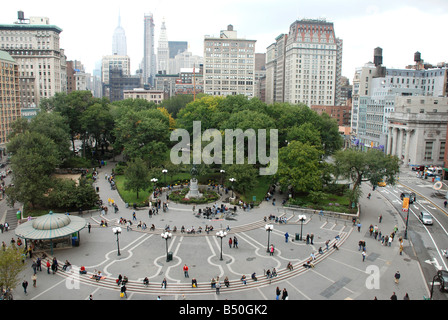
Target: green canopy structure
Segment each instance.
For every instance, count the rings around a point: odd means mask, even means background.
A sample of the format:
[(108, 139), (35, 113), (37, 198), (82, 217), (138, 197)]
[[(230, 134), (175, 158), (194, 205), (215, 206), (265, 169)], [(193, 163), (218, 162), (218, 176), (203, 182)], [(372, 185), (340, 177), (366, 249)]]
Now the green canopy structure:
[(78, 241), (79, 241), (79, 231), (86, 227), (87, 223), (85, 219), (77, 216), (71, 216), (64, 214), (56, 214), (50, 211), (50, 213), (19, 225), (15, 230), (15, 234), (19, 237), (25, 240), (43, 240), (49, 240), (51, 244), (51, 249), (53, 253), (53, 240), (67, 237), (71, 237), (75, 234)]

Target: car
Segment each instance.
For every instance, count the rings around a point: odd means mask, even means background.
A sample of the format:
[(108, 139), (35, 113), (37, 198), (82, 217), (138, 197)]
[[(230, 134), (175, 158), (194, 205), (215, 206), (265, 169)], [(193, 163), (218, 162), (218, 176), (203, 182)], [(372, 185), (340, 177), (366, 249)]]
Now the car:
[(437, 279), (440, 284), (440, 290), (443, 291), (448, 291), (448, 271), (444, 270), (438, 270), (437, 275)]
[(407, 193), (403, 192), (405, 193), (401, 193), (400, 197), (402, 201), (405, 198), (409, 198), (409, 203), (411, 204), (415, 202), (416, 200), (416, 194), (412, 192), (411, 193)]
[(383, 187), (384, 187), (388, 184), (384, 181), (380, 181), (382, 182), (378, 182), (378, 186)]
[(432, 225), (433, 223), (433, 221), (431, 215), (429, 213), (422, 211), (424, 212), (420, 212), (419, 218), (422, 222), (423, 224), (428, 225)]

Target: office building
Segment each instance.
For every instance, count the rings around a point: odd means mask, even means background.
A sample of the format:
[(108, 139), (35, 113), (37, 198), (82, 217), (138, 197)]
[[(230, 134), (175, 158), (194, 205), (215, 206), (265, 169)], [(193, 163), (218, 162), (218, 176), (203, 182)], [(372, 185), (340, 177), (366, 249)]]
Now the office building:
[(154, 33), (155, 24), (154, 23), (153, 15), (150, 13), (144, 15), (144, 49), (143, 56), (142, 71), (143, 83), (153, 85), (154, 83), (154, 78), (156, 74), (157, 64), (155, 52)]
[(326, 105), (331, 106), (340, 105), (340, 81), (342, 66), (342, 40), (336, 37), (333, 23), (320, 19), (302, 19), (290, 24), (289, 34), (281, 34), (276, 38), (274, 43), (267, 47), (266, 60), (266, 103), (285, 102), (294, 104), (303, 103), (309, 106), (314, 105)]
[(6, 51), (17, 63), (19, 68), (20, 88), (21, 97), (20, 98), (21, 107), (38, 106), (41, 98), (51, 98), (56, 92), (66, 92), (66, 59), (63, 51), (59, 45), (61, 29), (55, 25), (51, 25), (49, 19), (44, 17), (31, 17), (29, 20), (24, 18), (23, 12), (19, 11), (19, 20), (12, 24), (0, 24), (0, 50)]
[(448, 115), (448, 97), (420, 96), (399, 96), (395, 98), (395, 106), (394, 111), (390, 113), (387, 124), (388, 136), (388, 140), (386, 153), (397, 156), (406, 165), (427, 165), (443, 166), (446, 147)]
[(118, 25), (114, 31), (112, 42), (112, 55), (126, 56), (127, 54), (127, 45), (125, 31), (123, 27), (121, 25), (121, 17), (119, 14)]
[(420, 68), (420, 61), (416, 61), (415, 68), (395, 69), (388, 69), (382, 65), (382, 49), (377, 47), (374, 51), (374, 63), (370, 62), (366, 64), (361, 68), (356, 69), (353, 82), (351, 127), (352, 131), (352, 141), (354, 145), (361, 149), (366, 150), (370, 148), (376, 148), (386, 152), (387, 141), (389, 132), (388, 127), (388, 121), (390, 114), (395, 111), (396, 103), (398, 97), (447, 97), (447, 92), (448, 70), (446, 67), (438, 68), (433, 68), (430, 64), (425, 65), (430, 69)]
[(122, 70), (122, 74), (126, 76), (130, 75), (130, 57), (128, 56), (112, 55), (106, 55), (108, 56), (103, 56), (102, 61), (102, 68), (101, 72), (102, 82), (105, 84), (109, 84), (110, 73), (110, 69), (120, 69)]
[(158, 43), (157, 54), (157, 73), (161, 72), (164, 73), (170, 73), (169, 66), (169, 50), (165, 21), (162, 21), (161, 31), (160, 34)]
[(19, 64), (13, 59), (9, 53), (0, 50), (0, 126), (0, 160), (3, 155), (6, 146), (8, 134), (11, 132), (11, 123), (18, 119), (21, 115), (20, 104), (20, 87), (19, 68)]
[(226, 30), (222, 30), (219, 37), (205, 36), (204, 43), (204, 93), (216, 96), (239, 95), (244, 95), (250, 97), (254, 97), (255, 93), (255, 46), (256, 40), (248, 40), (237, 37), (237, 31), (233, 29), (233, 25), (229, 25)]
[(124, 99), (144, 99), (150, 102), (154, 102), (156, 104), (161, 104), (165, 97), (166, 96), (164, 92), (159, 90), (146, 90), (142, 88), (136, 88), (132, 90), (125, 90), (123, 91), (124, 97)]

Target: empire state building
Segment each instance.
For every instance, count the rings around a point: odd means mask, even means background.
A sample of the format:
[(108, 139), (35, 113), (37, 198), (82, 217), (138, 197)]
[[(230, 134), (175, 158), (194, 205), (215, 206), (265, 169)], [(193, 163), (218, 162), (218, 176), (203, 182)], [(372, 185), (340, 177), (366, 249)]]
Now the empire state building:
[(126, 56), (127, 54), (127, 48), (126, 37), (125, 32), (121, 25), (121, 18), (119, 14), (119, 16), (118, 25), (115, 30), (113, 35), (112, 48), (112, 54), (115, 55)]

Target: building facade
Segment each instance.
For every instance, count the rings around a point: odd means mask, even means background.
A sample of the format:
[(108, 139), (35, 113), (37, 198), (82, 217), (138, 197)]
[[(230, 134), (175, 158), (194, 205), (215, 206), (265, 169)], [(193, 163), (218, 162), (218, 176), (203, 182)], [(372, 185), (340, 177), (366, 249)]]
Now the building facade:
[(376, 48), (374, 52), (374, 63), (369, 62), (363, 67), (356, 70), (353, 82), (352, 105), (352, 116), (351, 123), (353, 139), (354, 144), (361, 149), (376, 148), (385, 151), (389, 132), (388, 127), (388, 117), (395, 110), (397, 97), (414, 97), (418, 96), (429, 97), (447, 97), (446, 85), (448, 72), (448, 68), (436, 68), (426, 69), (418, 67), (414, 68), (398, 69), (388, 69), (382, 65), (382, 49)]
[(114, 31), (113, 35), (112, 44), (112, 55), (126, 56), (127, 54), (127, 43), (125, 31), (123, 27), (121, 25), (121, 16), (119, 15), (118, 21), (118, 25)]
[(64, 53), (59, 44), (62, 30), (58, 27), (50, 24), (48, 18), (40, 17), (32, 17), (29, 19), (22, 19), (12, 24), (0, 24), (0, 50), (6, 51), (18, 64), (20, 81), (20, 96), (21, 107), (38, 106), (41, 98), (49, 98), (58, 92), (65, 92), (66, 88), (66, 61)]
[(129, 90), (125, 90), (123, 91), (124, 97), (124, 99), (144, 99), (150, 102), (154, 102), (156, 104), (161, 104), (162, 102), (165, 98), (165, 94), (163, 91), (157, 90), (147, 90), (140, 88), (135, 88), (137, 89)]
[(448, 97), (419, 96), (395, 97), (395, 110), (388, 116), (388, 140), (386, 153), (397, 156), (406, 165), (426, 165), (443, 166), (446, 147), (448, 115)]
[(204, 93), (215, 96), (240, 95), (244, 95), (250, 97), (254, 97), (255, 93), (255, 46), (256, 40), (248, 40), (237, 37), (237, 31), (234, 30), (232, 25), (229, 25), (226, 30), (222, 30), (219, 37), (205, 36), (204, 43)]
[(169, 50), (167, 34), (166, 30), (165, 21), (162, 21), (162, 24), (158, 43), (157, 54), (157, 73), (161, 72), (170, 73), (169, 64)]
[(267, 49), (266, 68), (266, 103), (285, 102), (294, 104), (303, 103), (309, 105), (340, 105), (340, 82), (342, 67), (342, 50), (343, 44), (342, 40), (336, 37), (333, 24), (324, 20), (302, 19), (292, 23), (288, 34), (280, 34)]
[(144, 15), (144, 49), (143, 56), (142, 71), (143, 83), (153, 85), (154, 83), (154, 78), (156, 74), (157, 64), (155, 52), (154, 31), (155, 26), (153, 16), (151, 13)]
[(110, 74), (110, 69), (121, 69), (124, 76), (129, 76), (130, 74), (130, 57), (128, 56), (112, 55), (106, 55), (108, 56), (103, 56), (102, 61), (102, 72), (101, 70), (102, 77), (102, 81), (105, 85), (109, 84)]
[(8, 135), (11, 131), (11, 123), (21, 117), (20, 94), (20, 88), (19, 65), (6, 51), (0, 51), (0, 126), (0, 160), (3, 155), (6, 147), (7, 139)]

